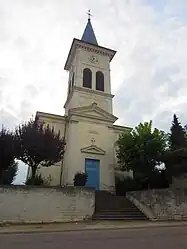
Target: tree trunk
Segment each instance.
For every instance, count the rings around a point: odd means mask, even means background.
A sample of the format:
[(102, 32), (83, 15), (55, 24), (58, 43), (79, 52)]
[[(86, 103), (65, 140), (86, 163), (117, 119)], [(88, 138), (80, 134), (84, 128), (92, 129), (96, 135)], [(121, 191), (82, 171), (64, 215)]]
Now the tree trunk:
[(0, 169), (0, 181), (1, 183), (2, 173), (3, 175), (3, 170)]
[(33, 166), (31, 167), (32, 171), (32, 185), (34, 185), (35, 181), (36, 171), (37, 167), (35, 166)]

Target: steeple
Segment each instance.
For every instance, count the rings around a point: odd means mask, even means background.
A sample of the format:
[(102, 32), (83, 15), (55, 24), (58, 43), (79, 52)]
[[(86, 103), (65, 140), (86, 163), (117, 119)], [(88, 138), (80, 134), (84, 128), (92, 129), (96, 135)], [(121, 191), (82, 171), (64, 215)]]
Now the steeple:
[(90, 18), (91, 14), (90, 13), (90, 9), (87, 14), (88, 14), (88, 21), (85, 29), (81, 39), (82, 41), (94, 44), (94, 45), (98, 45), (96, 37), (92, 26)]

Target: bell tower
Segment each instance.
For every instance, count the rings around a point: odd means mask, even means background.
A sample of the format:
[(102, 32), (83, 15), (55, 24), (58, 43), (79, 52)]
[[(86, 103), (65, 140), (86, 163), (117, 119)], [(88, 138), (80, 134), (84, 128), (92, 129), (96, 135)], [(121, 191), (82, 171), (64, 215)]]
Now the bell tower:
[(88, 20), (84, 31), (81, 40), (74, 38), (66, 61), (64, 69), (69, 72), (68, 88), (67, 99), (64, 106), (66, 115), (68, 114), (69, 109), (86, 106), (90, 105), (95, 102), (101, 108), (111, 114), (113, 114), (112, 99), (115, 96), (111, 94), (110, 69), (110, 63), (115, 55), (116, 51), (99, 45), (98, 44), (90, 19), (91, 14), (88, 11)]

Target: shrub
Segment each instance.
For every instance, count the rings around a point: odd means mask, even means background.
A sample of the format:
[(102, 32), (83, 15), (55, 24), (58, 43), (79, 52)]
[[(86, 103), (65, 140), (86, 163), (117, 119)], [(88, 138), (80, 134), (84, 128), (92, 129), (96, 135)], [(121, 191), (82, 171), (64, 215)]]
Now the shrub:
[(125, 177), (122, 179), (116, 176), (115, 180), (116, 194), (117, 195), (125, 196), (126, 192), (131, 191), (133, 191), (141, 189), (141, 187), (133, 178), (129, 177)]
[(79, 172), (75, 174), (74, 181), (74, 186), (85, 186), (87, 181), (87, 174), (83, 172)]
[(3, 185), (8, 185), (12, 184), (17, 174), (18, 168), (18, 163), (14, 161), (13, 161), (9, 167), (7, 168), (9, 169), (3, 170), (2, 174), (0, 178), (0, 184)]
[(25, 184), (28, 185), (48, 185), (48, 182), (40, 175), (42, 174), (38, 174), (34, 176), (36, 177), (34, 178), (30, 177), (26, 180)]

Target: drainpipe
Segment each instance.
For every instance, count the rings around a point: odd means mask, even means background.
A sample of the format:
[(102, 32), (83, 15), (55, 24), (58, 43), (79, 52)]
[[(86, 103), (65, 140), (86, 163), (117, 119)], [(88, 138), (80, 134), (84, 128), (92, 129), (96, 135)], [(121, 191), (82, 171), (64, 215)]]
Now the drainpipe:
[[(63, 172), (64, 160), (64, 154), (61, 161), (61, 165), (60, 178), (60, 185), (62, 188), (62, 176)], [(66, 134), (67, 126), (68, 116), (65, 116), (65, 121), (64, 134), (63, 139), (65, 143)], [(65, 155), (65, 152), (64, 153)]]

